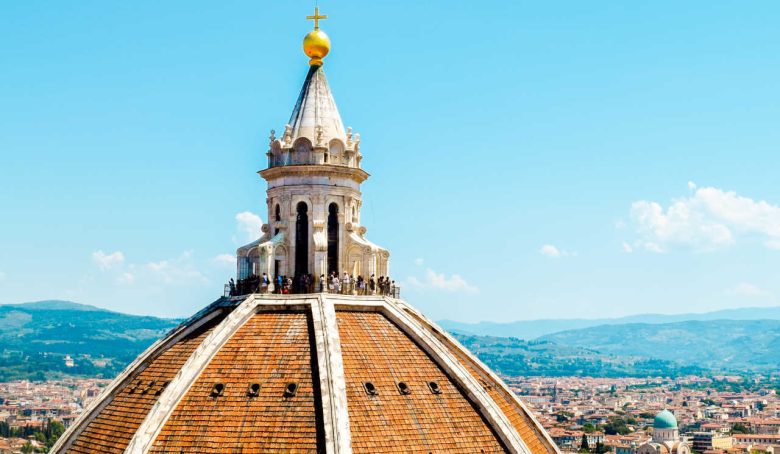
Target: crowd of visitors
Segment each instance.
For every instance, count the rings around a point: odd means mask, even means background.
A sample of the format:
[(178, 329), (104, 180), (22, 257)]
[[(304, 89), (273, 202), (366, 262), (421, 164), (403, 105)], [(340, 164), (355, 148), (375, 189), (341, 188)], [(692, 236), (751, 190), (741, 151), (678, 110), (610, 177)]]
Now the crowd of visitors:
[(252, 293), (295, 294), (300, 294), (320, 292), (326, 292), (334, 294), (355, 295), (372, 295), (391, 296), (396, 298), (400, 297), (400, 289), (390, 277), (381, 276), (377, 279), (373, 274), (367, 279), (360, 275), (356, 278), (345, 271), (340, 278), (337, 272), (333, 272), (327, 277), (321, 274), (317, 281), (310, 273), (292, 277), (282, 275), (271, 278), (266, 272), (260, 276), (254, 275), (235, 281), (231, 278), (226, 288), (226, 293), (230, 296), (238, 296)]
[(356, 278), (346, 272), (340, 278), (337, 272), (332, 272), (326, 280), (324, 275), (320, 275), (320, 292), (328, 291), (328, 293), (353, 295), (373, 295), (392, 296), (396, 297), (400, 289), (396, 286), (395, 281), (390, 279), (390, 277), (381, 276), (377, 279), (373, 274), (367, 279), (360, 275)]

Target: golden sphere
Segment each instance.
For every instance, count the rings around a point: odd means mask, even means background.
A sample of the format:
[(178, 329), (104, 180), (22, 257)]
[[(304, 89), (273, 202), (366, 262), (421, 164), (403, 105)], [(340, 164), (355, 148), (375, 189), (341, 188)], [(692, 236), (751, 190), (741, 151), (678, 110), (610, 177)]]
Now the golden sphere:
[(312, 65), (322, 65), (322, 59), (329, 53), (330, 47), (330, 38), (322, 30), (316, 29), (310, 32), (304, 37), (303, 44), (303, 49), (306, 55), (311, 58), (310, 63)]

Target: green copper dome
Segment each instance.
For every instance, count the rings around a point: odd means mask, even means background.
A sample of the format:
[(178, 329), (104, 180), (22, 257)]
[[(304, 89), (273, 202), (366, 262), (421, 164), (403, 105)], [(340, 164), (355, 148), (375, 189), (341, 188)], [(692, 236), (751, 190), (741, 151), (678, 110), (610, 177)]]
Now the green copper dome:
[(676, 429), (678, 426), (677, 421), (675, 417), (669, 410), (664, 410), (655, 416), (653, 427), (656, 429)]

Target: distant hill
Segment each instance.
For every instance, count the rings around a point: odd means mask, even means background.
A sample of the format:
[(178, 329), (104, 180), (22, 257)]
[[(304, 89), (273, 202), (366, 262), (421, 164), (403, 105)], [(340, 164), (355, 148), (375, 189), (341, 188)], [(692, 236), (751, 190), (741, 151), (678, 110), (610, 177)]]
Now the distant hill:
[(604, 325), (620, 325), (634, 323), (659, 324), (689, 321), (726, 320), (780, 320), (780, 307), (750, 308), (733, 309), (702, 313), (694, 313), (670, 315), (658, 314), (647, 314), (615, 318), (593, 319), (544, 319), (501, 323), (493, 322), (466, 323), (447, 320), (437, 322), (448, 331), (478, 335), (506, 337), (516, 337), (522, 339), (533, 339), (550, 334), (562, 331), (580, 329)]
[[(736, 317), (760, 316), (768, 312), (739, 310), (693, 315), (717, 319), (666, 323), (657, 322), (666, 318), (687, 316), (641, 316), (659, 323), (633, 323), (613, 324), (618, 320), (630, 320), (635, 317), (611, 320), (612, 324), (560, 331), (530, 341), (508, 336), (480, 336), (453, 330), (458, 339), (492, 368), (506, 375), (589, 376), (607, 377), (628, 376), (675, 376), (713, 371), (780, 371), (780, 320), (720, 320), (716, 318), (732, 314)], [(178, 320), (122, 314), (72, 302), (55, 300), (11, 305), (0, 305), (0, 380), (56, 378), (66, 376), (113, 377), (149, 345), (182, 321)], [(572, 321), (549, 320), (546, 329), (556, 326), (565, 326)], [(73, 368), (66, 365), (66, 355), (75, 361)], [(536, 322), (519, 322), (531, 328)]]
[(538, 339), (572, 347), (586, 347), (607, 355), (624, 355), (655, 358), (687, 365), (697, 365), (709, 369), (743, 372), (752, 371), (768, 372), (780, 370), (780, 320), (706, 320), (659, 324), (636, 323), (619, 325), (607, 325), (560, 332), (544, 336)]
[[(64, 374), (113, 377), (148, 346), (178, 324), (179, 320), (122, 314), (72, 302), (55, 300), (11, 305), (0, 305), (0, 381), (24, 378), (53, 378)], [(75, 361), (75, 367), (66, 367), (65, 356), (70, 355)]]
[(454, 336), (465, 346), (496, 372), (510, 376), (580, 376), (603, 377), (651, 377), (663, 376), (674, 377), (683, 375), (700, 374), (709, 372), (694, 364), (680, 364), (670, 361), (647, 358), (604, 354), (592, 349), (578, 346), (567, 346), (544, 340), (529, 341), (513, 338), (468, 335), (455, 333)]
[(60, 310), (83, 311), (102, 311), (106, 312), (108, 311), (94, 306), (82, 304), (64, 300), (44, 300), (42, 301), (31, 302), (19, 304), (10, 304), (0, 305), (0, 308), (6, 307), (17, 308), (27, 311), (46, 310)]

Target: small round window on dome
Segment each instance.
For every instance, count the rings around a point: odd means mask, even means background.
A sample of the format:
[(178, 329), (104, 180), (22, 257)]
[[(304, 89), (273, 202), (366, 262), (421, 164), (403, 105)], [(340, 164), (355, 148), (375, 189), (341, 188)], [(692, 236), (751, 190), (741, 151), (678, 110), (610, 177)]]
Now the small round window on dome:
[(296, 395), (298, 388), (298, 387), (297, 383), (288, 383), (285, 388), (284, 395), (284, 397), (292, 397)]
[(247, 395), (250, 397), (257, 397), (259, 394), (261, 387), (259, 383), (250, 383), (247, 390)]
[(405, 395), (411, 394), (411, 390), (406, 382), (398, 382), (397, 385), (398, 391), (399, 389), (400, 394)]
[(222, 383), (215, 383), (212, 388), (210, 395), (210, 396), (215, 398), (223, 395), (225, 387), (226, 386)]
[(441, 389), (438, 383), (434, 381), (430, 381), (429, 383), (428, 381), (428, 386), (432, 393), (435, 394), (441, 394)]
[(365, 382), (363, 385), (365, 390), (368, 395), (373, 396), (378, 395), (378, 391), (373, 383), (369, 382)]

